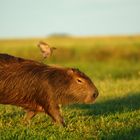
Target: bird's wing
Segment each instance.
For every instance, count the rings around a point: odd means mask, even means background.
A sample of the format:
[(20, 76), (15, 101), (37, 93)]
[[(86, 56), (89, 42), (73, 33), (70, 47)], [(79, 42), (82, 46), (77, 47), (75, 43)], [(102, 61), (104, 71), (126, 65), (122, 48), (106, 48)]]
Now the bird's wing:
[(37, 47), (39, 47), (42, 53), (50, 52), (50, 48), (48, 46), (44, 45), (40, 45)]
[(49, 57), (51, 54), (52, 56), (53, 50), (57, 49), (54, 47), (50, 47), (47, 43), (43, 42), (39, 42), (38, 47), (40, 48), (40, 52), (41, 51), (44, 58)]

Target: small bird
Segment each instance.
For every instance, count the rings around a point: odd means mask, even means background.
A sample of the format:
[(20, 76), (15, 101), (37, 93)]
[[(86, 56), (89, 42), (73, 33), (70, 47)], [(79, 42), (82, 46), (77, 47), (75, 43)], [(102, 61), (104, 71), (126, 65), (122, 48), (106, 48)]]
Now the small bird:
[(43, 59), (49, 58), (51, 56), (53, 52), (56, 48), (54, 47), (50, 47), (50, 45), (45, 42), (40, 41), (37, 46), (39, 47), (41, 52), (43, 56)]

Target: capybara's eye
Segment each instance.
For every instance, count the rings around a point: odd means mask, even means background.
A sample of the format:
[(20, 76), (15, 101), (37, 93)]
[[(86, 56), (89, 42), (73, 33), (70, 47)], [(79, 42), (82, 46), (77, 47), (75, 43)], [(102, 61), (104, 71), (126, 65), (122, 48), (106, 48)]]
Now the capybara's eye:
[(82, 83), (82, 80), (78, 78), (77, 81), (78, 83)]

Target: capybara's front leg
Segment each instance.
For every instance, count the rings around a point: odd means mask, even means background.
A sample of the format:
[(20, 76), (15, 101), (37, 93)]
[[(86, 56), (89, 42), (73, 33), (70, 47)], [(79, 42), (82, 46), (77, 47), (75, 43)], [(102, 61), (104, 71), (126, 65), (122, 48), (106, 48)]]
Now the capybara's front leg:
[(59, 124), (65, 126), (65, 123), (63, 117), (61, 115), (58, 104), (57, 106), (52, 106), (48, 108), (46, 109), (48, 110), (45, 110), (48, 115), (52, 118), (54, 123), (57, 124)]

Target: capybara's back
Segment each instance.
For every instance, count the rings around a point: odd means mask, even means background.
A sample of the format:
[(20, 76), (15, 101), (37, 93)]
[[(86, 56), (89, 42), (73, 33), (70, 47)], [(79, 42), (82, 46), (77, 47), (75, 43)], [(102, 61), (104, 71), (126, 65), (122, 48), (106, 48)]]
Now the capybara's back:
[(21, 62), (26, 61), (22, 58), (16, 57), (11, 55), (5, 54), (0, 53), (0, 63), (8, 63)]
[(3, 67), (8, 65), (12, 65), (14, 63), (29, 63), (27, 62), (32, 63), (39, 63), (33, 60), (26, 59), (18, 57), (13, 56), (8, 54), (4, 54), (0, 53), (0, 67)]
[(59, 104), (80, 103), (90, 103), (94, 102), (94, 101), (98, 95), (98, 90), (88, 76), (87, 76), (83, 73), (77, 69), (60, 67), (50, 66), (36, 62), (31, 62), (27, 60), (23, 63), (10, 63), (4, 67), (0, 67), (0, 103), (3, 104), (9, 104), (23, 107), (24, 108), (28, 111), (27, 117), (25, 118), (29, 119), (33, 117), (36, 113), (41, 111), (46, 113), (50, 116), (51, 116), (55, 123), (56, 122), (64, 125), (64, 121), (59, 111)]

